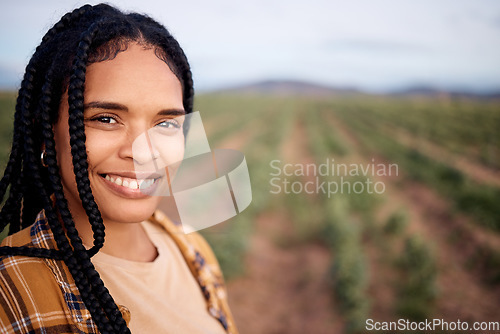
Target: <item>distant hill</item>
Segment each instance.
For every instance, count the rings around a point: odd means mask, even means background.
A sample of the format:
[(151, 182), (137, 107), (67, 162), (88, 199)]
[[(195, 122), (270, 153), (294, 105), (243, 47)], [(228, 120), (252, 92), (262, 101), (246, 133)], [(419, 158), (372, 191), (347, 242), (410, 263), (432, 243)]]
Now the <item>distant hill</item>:
[(480, 99), (500, 99), (500, 91), (492, 92), (472, 92), (464, 90), (446, 90), (438, 89), (426, 86), (417, 86), (413, 87), (407, 88), (400, 90), (396, 90), (387, 94), (394, 96), (419, 96), (442, 97), (458, 97)]
[(463, 91), (442, 90), (427, 86), (414, 86), (378, 94), (365, 92), (356, 88), (348, 87), (332, 87), (315, 83), (289, 80), (267, 80), (264, 81), (231, 87), (216, 90), (215, 93), (228, 93), (268, 95), (293, 96), (299, 95), (302, 96), (330, 96), (341, 95), (364, 94), (377, 95), (400, 96), (415, 96), (438, 97), (457, 97), (487, 99), (500, 99), (500, 91), (480, 93), (463, 90)]
[(257, 94), (281, 95), (284, 96), (295, 95), (318, 96), (325, 96), (345, 94), (352, 94), (361, 93), (360, 91), (352, 88), (336, 88), (318, 84), (306, 82), (285, 80), (281, 81), (269, 80), (229, 88), (217, 90), (217, 92), (230, 93)]

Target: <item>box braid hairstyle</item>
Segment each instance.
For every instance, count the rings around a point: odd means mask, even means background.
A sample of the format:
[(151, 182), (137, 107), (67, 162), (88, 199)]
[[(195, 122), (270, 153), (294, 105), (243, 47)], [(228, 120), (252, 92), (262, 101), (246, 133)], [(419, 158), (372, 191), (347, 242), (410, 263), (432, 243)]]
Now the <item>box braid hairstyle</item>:
[[(8, 191), (8, 196), (0, 213), (0, 231), (8, 226), (10, 235), (32, 224), (38, 212), (43, 208), (57, 244), (58, 250), (28, 247), (0, 247), (0, 256), (18, 255), (63, 260), (71, 273), (85, 303), (101, 333), (130, 333), (120, 311), (99, 276), (90, 259), (103, 246), (105, 233), (102, 218), (90, 189), (83, 117), (84, 88), (86, 68), (91, 63), (112, 59), (132, 42), (138, 43), (145, 48), (154, 49), (155, 55), (166, 63), (181, 83), (183, 91), (183, 103), (186, 113), (192, 112), (194, 90), (190, 67), (185, 55), (178, 43), (162, 25), (145, 15), (134, 13), (126, 14), (106, 4), (100, 4), (95, 6), (87, 5), (66, 14), (46, 33), (27, 66), (18, 94), (14, 119), (14, 131), (10, 157), (0, 184), (0, 203)], [(53, 126), (59, 119), (58, 111), (62, 95), (67, 89), (69, 108), (69, 129), (72, 158), (79, 195), (92, 227), (94, 240), (92, 249), (86, 250), (78, 234), (64, 195), (56, 156)], [(43, 145), (45, 150), (43, 166), (40, 158)]]

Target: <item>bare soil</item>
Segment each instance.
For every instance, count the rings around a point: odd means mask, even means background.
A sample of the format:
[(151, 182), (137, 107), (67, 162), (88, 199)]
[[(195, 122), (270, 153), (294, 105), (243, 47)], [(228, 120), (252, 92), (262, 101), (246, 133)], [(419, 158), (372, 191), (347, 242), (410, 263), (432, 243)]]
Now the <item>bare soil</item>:
[(282, 213), (265, 213), (258, 218), (255, 234), (251, 237), (251, 246), (245, 260), (247, 270), (245, 276), (233, 280), (228, 283), (229, 302), (241, 334), (267, 333), (272, 334), (316, 333), (321, 334), (338, 333), (343, 332), (344, 324), (336, 309), (332, 296), (327, 274), (331, 259), (330, 254), (323, 246), (316, 244), (304, 244), (286, 248), (277, 246), (275, 242), (277, 231), (289, 226), (288, 218)]

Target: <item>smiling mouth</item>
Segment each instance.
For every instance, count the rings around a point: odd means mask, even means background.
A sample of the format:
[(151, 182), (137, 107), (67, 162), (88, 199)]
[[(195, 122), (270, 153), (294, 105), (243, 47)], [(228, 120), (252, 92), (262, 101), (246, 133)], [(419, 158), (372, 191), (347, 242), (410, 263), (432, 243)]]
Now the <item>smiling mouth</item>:
[(152, 177), (140, 179), (124, 177), (122, 176), (106, 174), (100, 174), (100, 176), (109, 181), (119, 186), (131, 189), (132, 190), (138, 190), (136, 189), (144, 190), (150, 188), (155, 182), (162, 177)]

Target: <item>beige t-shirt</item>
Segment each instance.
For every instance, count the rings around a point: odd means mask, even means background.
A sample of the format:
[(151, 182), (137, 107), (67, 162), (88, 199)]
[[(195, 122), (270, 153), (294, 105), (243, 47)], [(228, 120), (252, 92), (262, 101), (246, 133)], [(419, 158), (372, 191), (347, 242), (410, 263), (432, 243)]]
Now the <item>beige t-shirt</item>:
[(125, 306), (130, 310), (131, 316), (129, 326), (133, 334), (165, 333), (172, 334), (214, 334), (225, 333), (221, 324), (208, 313), (205, 299), (198, 284), (189, 269), (178, 247), (162, 227), (150, 222), (143, 222), (143, 227), (160, 254), (153, 262), (135, 262), (111, 256), (100, 252), (91, 259), (106, 286), (117, 304)]

